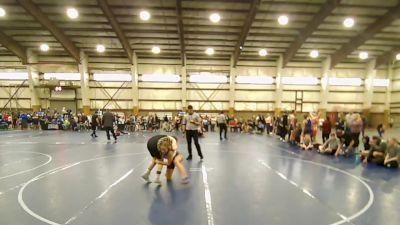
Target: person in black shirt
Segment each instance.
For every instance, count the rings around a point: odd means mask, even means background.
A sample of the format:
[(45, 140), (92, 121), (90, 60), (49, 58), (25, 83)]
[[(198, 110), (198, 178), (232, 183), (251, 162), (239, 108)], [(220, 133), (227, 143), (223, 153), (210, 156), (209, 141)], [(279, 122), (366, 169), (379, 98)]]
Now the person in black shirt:
[(99, 124), (99, 119), (96, 111), (92, 116), (92, 120), (91, 125), (92, 132), (91, 136), (95, 138), (97, 138), (98, 137), (96, 133), (96, 130)]

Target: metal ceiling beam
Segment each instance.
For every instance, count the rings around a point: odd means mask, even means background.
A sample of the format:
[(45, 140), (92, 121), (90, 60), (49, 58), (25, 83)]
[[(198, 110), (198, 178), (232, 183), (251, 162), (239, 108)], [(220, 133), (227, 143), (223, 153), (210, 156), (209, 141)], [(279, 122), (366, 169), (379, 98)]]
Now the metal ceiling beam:
[(110, 23), (120, 42), (122, 46), (130, 61), (131, 62), (132, 62), (133, 56), (132, 57), (133, 52), (132, 48), (130, 46), (129, 42), (121, 28), (115, 16), (111, 10), (109, 4), (108, 6), (107, 0), (97, 0), (98, 4), (103, 12), (107, 19)]
[(387, 52), (386, 52), (380, 56), (376, 59), (376, 63), (375, 68), (377, 68), (382, 65), (385, 64), (387, 64), (395, 60), (396, 55), (400, 53), (400, 46), (397, 46), (391, 50)]
[(176, 3), (177, 22), (178, 28), (179, 37), (181, 56), (181, 62), (184, 67), (186, 64), (185, 59), (186, 61), (185, 48), (186, 48), (185, 45), (184, 32), (183, 23), (182, 18), (183, 20), (182, 11), (182, 0), (177, 0)]
[(261, 0), (253, 0), (251, 4), (250, 9), (246, 18), (247, 18), (244, 25), (239, 37), (239, 38), (236, 44), (233, 56), (233, 67), (236, 67), (239, 56), (241, 51), (240, 47), (243, 46), (250, 29), (254, 20), (259, 7), (261, 3)]
[(13, 39), (1, 31), (0, 32), (0, 44), (16, 55), (16, 56), (20, 58), (23, 64), (26, 64), (27, 62), (27, 58), (26, 49)]
[(383, 30), (386, 27), (390, 25), (397, 19), (400, 17), (400, 3), (393, 8), (389, 9), (389, 11), (369, 26), (366, 29), (363, 33), (361, 33), (350, 40), (347, 44), (343, 45), (341, 49), (331, 56), (332, 59), (331, 64), (332, 68), (338, 64), (350, 54), (357, 49), (376, 34)]
[(72, 57), (78, 62), (80, 62), (80, 51), (68, 37), (64, 34), (62, 30), (57, 27), (56, 26), (42, 11), (37, 5), (30, 0), (17, 0), (18, 3), (30, 14), (44, 27), (50, 31), (53, 35), (63, 46)]
[(338, 5), (340, 4), (341, 0), (328, 0), (320, 9), (318, 12), (308, 24), (300, 33), (296, 40), (292, 43), (285, 53), (283, 57), (283, 67), (285, 67), (286, 66), (288, 62), (290, 62), (297, 52), (306, 41), (319, 26), (324, 22), (325, 18), (329, 16)]

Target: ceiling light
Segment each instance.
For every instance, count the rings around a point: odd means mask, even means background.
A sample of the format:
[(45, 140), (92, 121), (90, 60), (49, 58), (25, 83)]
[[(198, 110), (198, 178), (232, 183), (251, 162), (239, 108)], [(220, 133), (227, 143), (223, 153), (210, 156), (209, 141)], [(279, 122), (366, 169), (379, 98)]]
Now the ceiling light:
[(360, 52), (359, 54), (359, 58), (363, 60), (368, 59), (368, 52)]
[(143, 11), (140, 12), (140, 19), (146, 21), (150, 19), (151, 15), (148, 11), (143, 10)]
[(281, 25), (287, 25), (289, 21), (289, 20), (288, 16), (284, 15), (282, 15), (278, 17), (278, 23)]
[(0, 17), (4, 17), (6, 15), (6, 11), (4, 9), (0, 7)]
[(354, 26), (354, 19), (352, 18), (346, 18), (343, 23), (343, 24), (346, 28), (350, 28)]
[(155, 54), (159, 54), (161, 50), (160, 49), (158, 46), (154, 46), (153, 48), (152, 46), (152, 52)]
[(260, 49), (259, 51), (259, 55), (262, 56), (266, 56), (268, 53), (266, 49)]
[(96, 48), (97, 52), (102, 53), (105, 51), (105, 46), (104, 45), (100, 45), (100, 44), (96, 46)]
[(213, 48), (207, 48), (205, 52), (207, 55), (213, 55), (215, 52)]
[(211, 22), (216, 23), (218, 23), (219, 22), (221, 18), (219, 14), (218, 13), (215, 13), (211, 14), (209, 18)]
[(241, 51), (243, 48), (242, 46), (239, 47)]
[(75, 19), (79, 16), (79, 12), (74, 8), (68, 8), (67, 10), (67, 14), (69, 18), (74, 19)]
[(40, 46), (40, 50), (46, 52), (49, 50), (49, 46), (46, 44), (41, 44)]
[(315, 58), (317, 58), (319, 56), (319, 52), (316, 50), (312, 50), (310, 53), (310, 57)]
[(400, 60), (400, 54), (399, 52), (396, 56), (396, 60)]

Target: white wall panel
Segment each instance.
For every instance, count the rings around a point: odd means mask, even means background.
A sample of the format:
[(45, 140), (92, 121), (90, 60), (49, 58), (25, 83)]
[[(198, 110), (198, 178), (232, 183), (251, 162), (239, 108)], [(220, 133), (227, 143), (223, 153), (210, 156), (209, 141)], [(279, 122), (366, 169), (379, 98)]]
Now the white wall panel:
[(215, 111), (225, 110), (229, 109), (229, 103), (227, 102), (204, 102), (192, 101), (188, 100), (188, 105), (192, 105), (194, 108), (194, 110), (213, 110), (211, 111), (217, 110)]
[(327, 111), (338, 112), (350, 112), (352, 111), (357, 112), (361, 112), (362, 110), (363, 104), (330, 104), (328, 103)]
[(272, 103), (255, 103), (239, 102), (235, 102), (235, 110), (242, 111), (273, 111), (274, 109), (274, 104)]
[(334, 93), (330, 93), (328, 96), (328, 103), (332, 103), (331, 102), (335, 103), (335, 104), (340, 102), (347, 103), (358, 103), (362, 104), (364, 100), (364, 94), (362, 93), (350, 93), (340, 92), (336, 92)]
[(222, 91), (216, 90), (218, 91), (208, 90), (187, 90), (187, 100), (203, 100), (205, 101), (206, 99), (213, 100), (225, 100), (225, 101), (229, 100), (229, 91)]
[(156, 101), (141, 101), (139, 102), (139, 106), (141, 109), (148, 110), (179, 110), (183, 107), (182, 106), (180, 101), (173, 102), (157, 101)]
[(146, 90), (140, 90), (139, 93), (139, 100), (142, 99), (162, 100), (180, 100), (181, 98), (181, 91), (179, 90), (158, 90), (156, 91), (148, 89), (144, 89)]
[(243, 76), (276, 76), (276, 67), (248, 67), (238, 66), (236, 69), (236, 75)]
[(307, 101), (311, 102), (318, 101), (319, 103), (321, 96), (320, 92), (303, 92), (303, 101)]
[(296, 92), (292, 91), (283, 91), (282, 96), (282, 101), (288, 101), (295, 102), (296, 94)]
[(331, 77), (336, 77), (353, 78), (365, 78), (366, 74), (366, 70), (364, 69), (333, 69), (331, 72)]
[(321, 69), (319, 68), (286, 68), (282, 70), (282, 76), (297, 77), (320, 77), (321, 71)]
[(302, 111), (305, 112), (315, 112), (319, 110), (319, 104), (317, 103), (304, 103), (302, 106)]
[(153, 65), (139, 64), (138, 69), (138, 74), (174, 74), (179, 75), (181, 71), (181, 65), (156, 65), (158, 66)]
[(373, 95), (372, 102), (374, 104), (380, 103), (383, 104), (385, 103), (386, 95), (386, 93), (379, 93), (375, 92)]
[(271, 91), (235, 91), (235, 101), (275, 101), (275, 92)]

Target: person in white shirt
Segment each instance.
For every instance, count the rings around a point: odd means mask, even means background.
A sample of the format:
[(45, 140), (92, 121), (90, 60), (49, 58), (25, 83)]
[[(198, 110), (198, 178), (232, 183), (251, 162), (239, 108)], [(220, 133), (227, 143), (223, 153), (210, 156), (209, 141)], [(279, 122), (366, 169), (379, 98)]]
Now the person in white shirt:
[(227, 120), (225, 115), (223, 111), (221, 111), (219, 115), (217, 117), (217, 123), (220, 129), (220, 140), (222, 140), (222, 133), (224, 130), (224, 137), (227, 141), (228, 137), (227, 139)]
[(199, 135), (198, 131), (201, 126), (201, 118), (198, 114), (193, 111), (193, 106), (189, 105), (188, 108), (188, 114), (183, 118), (182, 125), (183, 125), (185, 129), (187, 142), (188, 146), (188, 151), (189, 155), (186, 160), (191, 160), (192, 158), (192, 147), (191, 142), (192, 144), (192, 138), (193, 138), (198, 154), (201, 160), (203, 159), (203, 156), (200, 145), (198, 141), (198, 137)]

